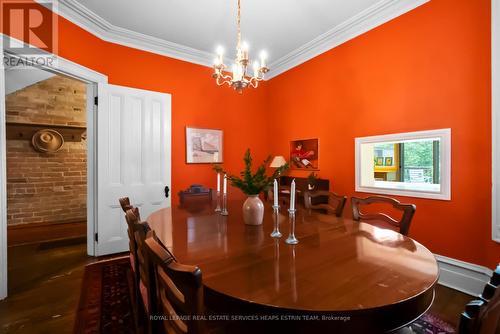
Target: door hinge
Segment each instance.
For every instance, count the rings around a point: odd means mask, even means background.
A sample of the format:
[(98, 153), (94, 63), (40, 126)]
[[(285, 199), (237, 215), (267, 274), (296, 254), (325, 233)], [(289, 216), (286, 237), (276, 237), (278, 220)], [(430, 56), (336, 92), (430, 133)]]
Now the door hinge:
[(98, 233), (95, 233), (95, 242), (98, 242)]
[(98, 96), (95, 96), (94, 99), (94, 103), (97, 107), (98, 103)]

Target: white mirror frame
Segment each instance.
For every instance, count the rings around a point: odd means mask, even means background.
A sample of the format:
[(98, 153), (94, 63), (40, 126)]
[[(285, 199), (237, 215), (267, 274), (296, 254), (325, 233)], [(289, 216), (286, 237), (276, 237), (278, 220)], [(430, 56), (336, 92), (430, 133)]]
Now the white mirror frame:
[[(451, 200), (451, 129), (442, 129), (394, 134), (355, 138), (355, 190), (359, 192), (403, 196), (424, 198), (442, 200)], [(405, 189), (393, 189), (378, 187), (362, 186), (361, 144), (388, 143), (396, 143), (400, 141), (420, 140), (427, 138), (439, 138), (441, 143), (440, 150), (440, 160), (441, 164), (440, 173), (440, 192), (432, 192), (423, 190)]]

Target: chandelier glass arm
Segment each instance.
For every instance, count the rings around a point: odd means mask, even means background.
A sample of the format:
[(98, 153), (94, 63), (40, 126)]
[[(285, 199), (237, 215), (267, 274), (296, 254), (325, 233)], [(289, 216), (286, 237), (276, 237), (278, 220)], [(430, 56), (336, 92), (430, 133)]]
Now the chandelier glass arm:
[(223, 86), (221, 85), (228, 84), (230, 87), (232, 83), (232, 77), (228, 75), (224, 75), (221, 73), (216, 76), (216, 82), (218, 86)]

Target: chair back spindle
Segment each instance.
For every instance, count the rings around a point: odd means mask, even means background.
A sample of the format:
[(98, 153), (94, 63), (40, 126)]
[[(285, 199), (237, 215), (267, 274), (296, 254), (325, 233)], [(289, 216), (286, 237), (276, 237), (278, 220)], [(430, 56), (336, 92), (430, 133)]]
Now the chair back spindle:
[[(342, 216), (343, 211), (347, 197), (345, 196), (341, 196), (337, 194), (332, 192), (319, 190), (320, 191), (309, 192), (305, 192), (304, 194), (305, 208), (313, 210), (322, 210), (328, 213), (334, 213), (338, 218)], [(326, 199), (323, 201), (327, 203), (314, 203), (314, 199), (320, 200), (321, 199)]]
[(124, 198), (119, 198), (119, 202), (122, 209), (126, 214), (126, 211), (132, 208), (132, 205), (130, 203), (129, 197), (122, 197)]

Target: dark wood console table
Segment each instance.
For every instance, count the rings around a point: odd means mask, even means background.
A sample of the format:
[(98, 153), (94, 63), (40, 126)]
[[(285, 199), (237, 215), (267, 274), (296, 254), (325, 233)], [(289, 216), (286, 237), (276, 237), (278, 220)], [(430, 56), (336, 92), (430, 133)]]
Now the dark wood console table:
[(183, 206), (185, 203), (186, 198), (195, 197), (207, 197), (208, 202), (212, 203), (212, 196), (213, 190), (210, 188), (206, 188), (200, 185), (192, 185), (187, 190), (179, 192), (180, 205)]

